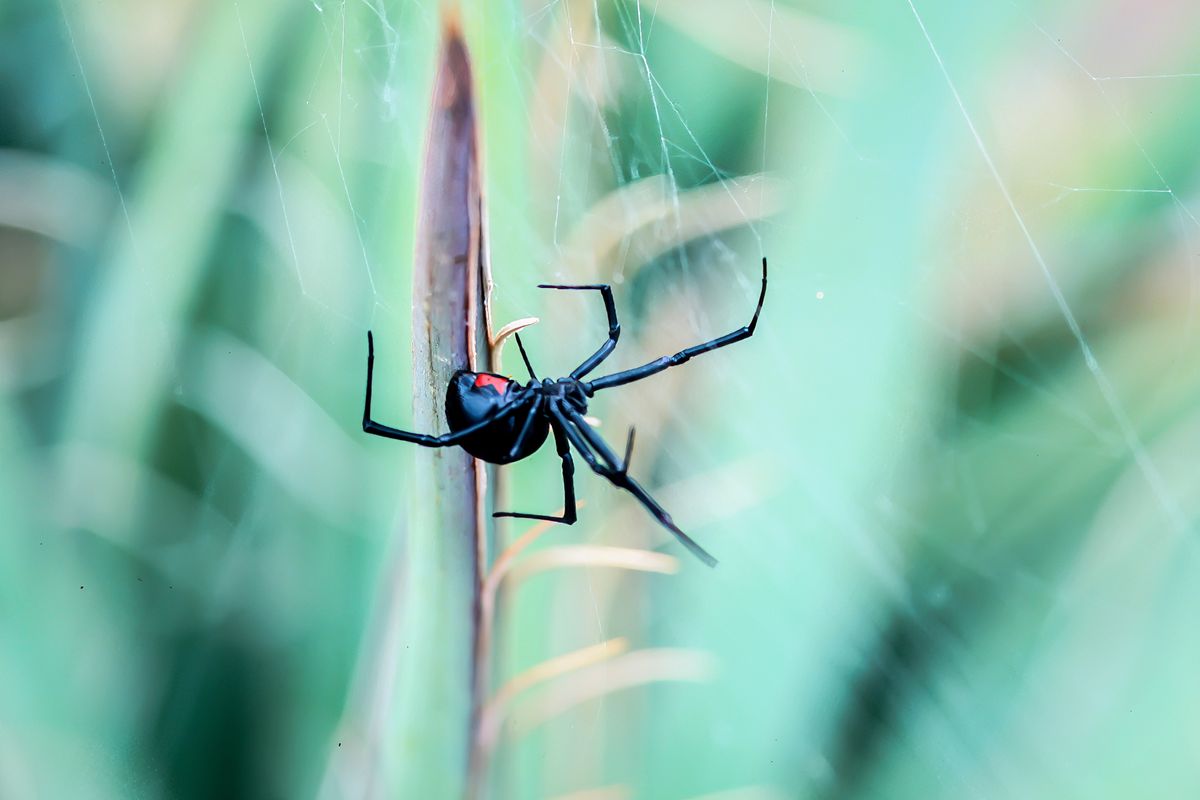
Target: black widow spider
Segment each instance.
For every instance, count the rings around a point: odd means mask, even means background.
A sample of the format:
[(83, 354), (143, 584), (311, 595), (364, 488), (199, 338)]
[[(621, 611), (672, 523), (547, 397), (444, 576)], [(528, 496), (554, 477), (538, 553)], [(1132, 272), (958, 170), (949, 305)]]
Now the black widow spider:
[(507, 377), (491, 373), (460, 370), (452, 375), (445, 399), (446, 417), (452, 432), (438, 436), (405, 431), (382, 425), (370, 419), (374, 354), (372, 333), (368, 332), (368, 357), (363, 429), (366, 433), (430, 447), (460, 446), (472, 456), (494, 464), (509, 464), (537, 452), (552, 430), (561, 464), (564, 487), (564, 512), (562, 517), (514, 512), (495, 512), (493, 517), (512, 517), (572, 524), (577, 520), (571, 449), (573, 445), (593, 471), (630, 493), (695, 556), (712, 568), (718, 561), (675, 525), (669, 514), (628, 474), (635, 431), (630, 430), (623, 459), (619, 458), (584, 419), (589, 398), (597, 391), (637, 381), (687, 361), (694, 356), (752, 337), (764, 302), (767, 285), (767, 259), (762, 259), (762, 285), (751, 323), (725, 335), (640, 366), (589, 381), (581, 380), (607, 357), (617, 345), (620, 330), (610, 285), (602, 284), (580, 285), (538, 285), (547, 289), (600, 291), (609, 323), (608, 338), (597, 351), (563, 379), (537, 379), (518, 334), (517, 343), (531, 379), (525, 386)]

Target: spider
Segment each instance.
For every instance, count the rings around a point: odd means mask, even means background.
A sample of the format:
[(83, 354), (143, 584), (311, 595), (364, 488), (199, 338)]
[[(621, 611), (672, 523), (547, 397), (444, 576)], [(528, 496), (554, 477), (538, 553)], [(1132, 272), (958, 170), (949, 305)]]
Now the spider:
[(631, 383), (689, 361), (692, 357), (752, 337), (764, 302), (767, 286), (767, 259), (762, 259), (762, 284), (756, 308), (749, 324), (725, 335), (636, 367), (588, 381), (583, 379), (613, 352), (621, 332), (611, 288), (608, 284), (568, 285), (538, 285), (542, 289), (599, 291), (608, 318), (608, 338), (595, 352), (567, 376), (556, 380), (537, 378), (518, 333), (515, 338), (531, 380), (524, 385), (498, 374), (460, 370), (453, 374), (446, 392), (445, 411), (451, 432), (437, 436), (400, 430), (376, 423), (371, 417), (374, 350), (372, 333), (368, 331), (368, 353), (363, 428), (366, 433), (429, 447), (460, 446), (473, 457), (495, 464), (507, 464), (526, 458), (538, 450), (552, 431), (561, 466), (564, 489), (563, 515), (559, 516), (513, 512), (495, 512), (492, 516), (540, 520), (571, 525), (577, 521), (572, 446), (592, 470), (616, 486), (631, 493), (681, 543), (710, 568), (718, 561), (676, 525), (669, 514), (628, 473), (635, 432), (630, 429), (623, 458), (619, 458), (585, 419), (589, 399), (598, 391)]

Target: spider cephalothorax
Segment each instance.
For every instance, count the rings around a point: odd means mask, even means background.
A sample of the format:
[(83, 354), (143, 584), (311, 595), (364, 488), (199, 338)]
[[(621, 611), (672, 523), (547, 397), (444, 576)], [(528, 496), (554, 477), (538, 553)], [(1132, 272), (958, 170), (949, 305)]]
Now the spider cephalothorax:
[(694, 356), (753, 336), (764, 301), (767, 284), (767, 260), (763, 258), (760, 296), (750, 323), (726, 335), (637, 367), (589, 381), (582, 380), (614, 350), (621, 331), (609, 285), (542, 285), (538, 288), (599, 291), (604, 302), (609, 324), (608, 338), (599, 349), (566, 377), (555, 380), (536, 378), (518, 334), (517, 342), (531, 380), (525, 385), (498, 374), (461, 370), (452, 375), (444, 406), (451, 432), (438, 436), (409, 432), (381, 425), (370, 419), (374, 350), (370, 332), (363, 429), (368, 433), (431, 447), (458, 445), (475, 457), (494, 464), (506, 464), (525, 458), (540, 449), (552, 431), (561, 462), (564, 487), (564, 512), (561, 517), (513, 512), (496, 512), (494, 516), (546, 520), (568, 524), (576, 522), (576, 505), (574, 493), (572, 447), (583, 457), (593, 471), (634, 495), (661, 524), (672, 532), (688, 549), (711, 567), (717, 561), (679, 528), (664, 509), (627, 473), (634, 438), (631, 429), (623, 458), (618, 457), (584, 419), (589, 398), (597, 391), (636, 381), (685, 362)]

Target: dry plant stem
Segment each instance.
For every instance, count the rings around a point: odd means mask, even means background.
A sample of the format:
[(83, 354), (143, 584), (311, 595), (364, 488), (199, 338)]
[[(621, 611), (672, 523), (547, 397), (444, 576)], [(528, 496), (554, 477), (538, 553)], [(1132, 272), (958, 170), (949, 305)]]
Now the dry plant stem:
[[(567, 566), (604, 566), (631, 570), (672, 574), (678, 570), (679, 560), (669, 555), (643, 550), (584, 545), (555, 547), (518, 562), (517, 557), (542, 536), (555, 528), (554, 522), (544, 521), (532, 526), (499, 556), (483, 583), (480, 599), (480, 650), (489, 653), (493, 635), (496, 598), (501, 584), (507, 576), (509, 589), (514, 588), (532, 574)], [(482, 708), (477, 716), (470, 782), (472, 793), (477, 793), (485, 780), (490, 757), (497, 742), (501, 723), (513, 697), (531, 686), (622, 654), (628, 649), (628, 641), (618, 638), (545, 661), (509, 681)], [(586, 503), (579, 501), (576, 508), (582, 508)]]
[[(487, 522), (482, 471), (469, 455), (459, 448), (418, 449), (406, 564), (405, 638), (409, 646), (400, 669), (399, 740), (388, 756), (396, 761), (393, 797), (457, 797), (464, 793), (481, 670), (479, 643), (479, 586)], [(459, 368), (487, 368), (487, 336), (483, 298), (481, 206), (476, 120), (470, 63), (456, 22), (446, 23), (433, 92), (421, 186), (414, 261), (413, 360), (414, 426), (420, 430), (447, 431), (443, 399), (451, 374)]]
[[(480, 709), (487, 694), (495, 619), (496, 595), (501, 580), (519, 554), (540, 537), (554, 528), (555, 524), (547, 520), (534, 525), (501, 553), (481, 586), (476, 647), (478, 663), (476, 669), (476, 710)], [(488, 754), (479, 747), (479, 738), (477, 733), (473, 736), (470, 763), (469, 796), (474, 797), (479, 795), (486, 777), (488, 765)], [(473, 730), (478, 732), (481, 712), (476, 714)], [(582, 508), (586, 503), (580, 499), (576, 508)], [(554, 514), (559, 515), (563, 513), (561, 509)]]
[(484, 753), (490, 755), (498, 739), (509, 706), (520, 694), (533, 687), (557, 677), (623, 654), (629, 650), (628, 639), (618, 637), (543, 661), (512, 679), (499, 689), (483, 708), (476, 734), (476, 746)]
[(590, 545), (572, 545), (548, 549), (531, 556), (515, 565), (510, 572), (510, 588), (514, 588), (530, 576), (538, 573), (569, 566), (604, 567), (663, 574), (673, 574), (678, 572), (679, 562), (674, 556), (643, 549)]
[[(500, 582), (504, 576), (511, 568), (517, 556), (531, 545), (539, 538), (554, 528), (555, 523), (548, 521), (542, 521), (532, 526), (498, 556), (484, 582), (482, 593), (484, 610), (494, 607), (495, 595)], [(577, 510), (586, 507), (586, 501), (579, 499), (576, 505)], [(559, 516), (564, 512), (561, 508), (553, 513)]]
[(576, 670), (548, 687), (536, 697), (514, 709), (511, 715), (513, 736), (519, 736), (578, 705), (614, 692), (659, 681), (708, 682), (716, 672), (715, 660), (706, 652), (673, 648), (658, 648), (634, 651)]
[(523, 329), (539, 322), (539, 317), (528, 317), (516, 320), (503, 326), (489, 339), (492, 356), (492, 370), (503, 375), (503, 347), (509, 337)]

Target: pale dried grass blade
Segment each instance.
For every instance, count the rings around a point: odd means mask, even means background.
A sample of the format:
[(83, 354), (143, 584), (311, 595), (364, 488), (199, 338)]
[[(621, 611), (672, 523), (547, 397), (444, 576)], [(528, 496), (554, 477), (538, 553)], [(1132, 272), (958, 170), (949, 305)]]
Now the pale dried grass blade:
[[(506, 574), (511, 570), (517, 556), (542, 536), (556, 528), (556, 523), (548, 521), (541, 521), (531, 527), (498, 556), (484, 582), (483, 594), (485, 599), (493, 598), (497, 587)], [(586, 505), (586, 501), (577, 499), (576, 508), (581, 509)], [(560, 508), (553, 514), (560, 517), (564, 512), (564, 508)]]
[(552, 685), (536, 697), (514, 707), (505, 730), (512, 736), (520, 736), (583, 703), (617, 691), (662, 681), (702, 683), (710, 681), (716, 673), (716, 662), (712, 655), (702, 651), (674, 648), (659, 648), (635, 651), (576, 671)]
[(536, 317), (527, 317), (515, 320), (505, 325), (498, 330), (491, 339), (492, 363), (491, 369), (496, 373), (503, 374), (503, 347), (507, 340), (514, 334), (541, 321)]
[(571, 545), (547, 549), (531, 556), (513, 566), (509, 571), (509, 586), (514, 587), (534, 574), (564, 567), (604, 567), (662, 574), (675, 574), (679, 568), (679, 560), (673, 556), (648, 550), (597, 545)]
[(493, 749), (508, 709), (517, 696), (533, 687), (569, 673), (624, 654), (629, 650), (630, 642), (621, 636), (546, 660), (517, 675), (500, 688), (483, 708), (477, 730), (477, 746), (485, 753), (490, 753)]
[[(499, 584), (515, 562), (517, 556), (542, 536), (558, 526), (551, 521), (540, 521), (532, 526), (514, 542), (502, 552), (482, 582), (480, 596), (476, 650), (479, 661), (476, 666), (475, 681), (475, 694), (481, 704), (488, 691), (491, 668), (490, 658), (494, 636), (496, 596)], [(481, 792), (488, 765), (487, 753), (478, 747), (479, 736), (475, 735), (470, 762), (469, 797)], [(482, 714), (482, 705), (475, 715), (477, 732)], [(580, 499), (575, 506), (580, 509), (586, 503)], [(561, 516), (565, 510), (560, 508), (554, 515)]]

